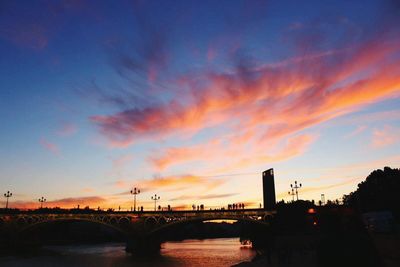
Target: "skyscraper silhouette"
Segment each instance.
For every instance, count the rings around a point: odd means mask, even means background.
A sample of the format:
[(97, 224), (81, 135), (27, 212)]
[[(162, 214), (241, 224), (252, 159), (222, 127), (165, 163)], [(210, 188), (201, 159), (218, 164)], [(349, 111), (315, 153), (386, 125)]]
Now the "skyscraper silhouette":
[(263, 195), (264, 209), (267, 210), (273, 210), (275, 209), (276, 201), (275, 193), (274, 178), (274, 172), (272, 168), (263, 172), (262, 177), (263, 175)]

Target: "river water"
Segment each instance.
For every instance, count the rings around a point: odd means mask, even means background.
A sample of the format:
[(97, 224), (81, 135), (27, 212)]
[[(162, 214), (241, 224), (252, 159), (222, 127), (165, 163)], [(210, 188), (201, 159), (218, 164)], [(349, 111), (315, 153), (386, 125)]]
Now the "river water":
[(25, 267), (98, 267), (153, 266), (166, 266), (170, 267), (181, 266), (230, 266), (245, 261), (249, 261), (255, 256), (255, 252), (251, 248), (242, 246), (239, 241), (239, 238), (223, 238), (219, 239), (193, 240), (187, 240), (176, 242), (168, 242), (163, 244), (159, 255), (148, 258), (139, 258), (125, 252), (125, 245), (121, 243), (94, 245), (66, 246), (56, 246), (46, 247), (37, 252), (28, 255), (20, 256), (0, 256), (0, 266), (15, 267), (13, 266)]

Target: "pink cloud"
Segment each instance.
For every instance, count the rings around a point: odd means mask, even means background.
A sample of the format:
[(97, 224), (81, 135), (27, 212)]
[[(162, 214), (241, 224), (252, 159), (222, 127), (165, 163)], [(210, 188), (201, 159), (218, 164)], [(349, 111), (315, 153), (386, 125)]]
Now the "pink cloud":
[[(55, 207), (66, 208), (75, 208), (79, 205), (81, 209), (87, 206), (93, 208), (97, 208), (98, 206), (102, 206), (107, 203), (107, 199), (97, 196), (90, 196), (88, 197), (73, 197), (69, 198), (57, 199), (53, 200), (47, 199), (43, 206), (51, 208)], [(15, 201), (11, 204), (16, 208), (23, 209), (35, 209), (40, 207), (38, 201)]]
[(44, 148), (48, 151), (56, 155), (58, 155), (60, 154), (60, 150), (58, 146), (55, 144), (50, 142), (43, 138), (41, 138), (40, 141), (39, 141), (43, 148)]
[[(203, 89), (195, 88), (167, 103), (157, 104), (141, 109), (130, 109), (111, 115), (98, 115), (90, 118), (96, 124), (104, 135), (114, 144), (124, 146), (132, 144), (136, 139), (160, 135), (165, 136), (177, 131), (193, 131), (197, 132), (205, 128), (230, 122), (235, 119), (242, 129), (263, 124), (271, 126), (266, 137), (278, 137), (285, 136), (319, 123), (359, 109), (368, 104), (388, 98), (399, 92), (399, 65), (386, 60), (399, 51), (399, 42), (371, 43), (336, 54), (318, 58), (307, 59), (309, 68), (301, 68), (302, 63), (287, 66), (271, 67), (254, 70), (250, 69), (230, 74), (213, 73), (206, 76), (208, 83)], [(368, 71), (369, 75), (365, 76), (359, 74)], [(342, 83), (351, 77), (351, 82)], [(331, 63), (333, 57), (338, 63)]]
[(123, 168), (133, 160), (134, 156), (131, 154), (126, 154), (118, 157), (112, 161), (112, 165), (114, 170), (119, 170)]
[(372, 142), (372, 146), (375, 148), (380, 148), (392, 145), (400, 141), (400, 129), (387, 125), (386, 125), (381, 129), (376, 129), (373, 131)]
[(261, 146), (254, 150), (248, 153), (244, 156), (239, 154), (235, 156), (236, 160), (225, 166), (219, 169), (218, 172), (223, 172), (235, 170), (251, 166), (266, 165), (277, 162), (285, 161), (292, 158), (303, 154), (314, 141), (316, 138), (316, 136), (304, 134), (302, 135), (295, 136), (285, 139), (282, 145), (281, 142), (275, 144), (275, 146), (280, 148), (275, 153), (271, 152), (272, 149), (265, 150), (265, 147)]
[[(400, 66), (398, 59), (400, 40), (381, 35), (362, 43), (341, 46), (335, 50), (317, 51), (306, 54), (296, 54), (279, 62), (256, 62), (252, 64), (246, 64), (246, 60), (233, 59), (237, 64), (218, 71), (211, 69), (193, 71), (175, 78), (168, 88), (176, 86), (167, 92), (169, 97), (165, 98), (155, 96), (152, 102), (130, 108), (125, 107), (114, 113), (95, 115), (89, 118), (98, 128), (101, 134), (107, 138), (111, 147), (126, 147), (142, 140), (178, 139), (185, 140), (199, 133), (217, 133), (194, 144), (162, 147), (148, 156), (148, 160), (157, 170), (161, 171), (175, 165), (198, 161), (220, 161), (222, 168), (229, 169), (271, 162), (284, 161), (300, 155), (306, 151), (317, 136), (303, 133), (309, 128), (341, 116), (360, 110), (373, 103), (400, 96)], [(220, 53), (219, 44), (230, 39), (223, 37), (208, 46), (208, 59), (213, 59), (216, 53)], [(362, 126), (349, 135), (354, 137), (366, 129)], [(134, 62), (129, 60), (130, 69), (135, 69)], [(222, 163), (220, 159), (229, 159)], [(299, 29), (305, 25), (297, 25)]]
[[(195, 186), (200, 189), (205, 189), (210, 190), (220, 186), (226, 182), (226, 180), (219, 178), (219, 179), (211, 177), (199, 176), (187, 174), (188, 175), (182, 175), (160, 176), (154, 177), (150, 179), (146, 179), (135, 181), (135, 184), (140, 184), (141, 191), (146, 191), (150, 190), (159, 189), (165, 191), (178, 191)], [(120, 188), (126, 188), (132, 185), (127, 181), (117, 180), (114, 185)], [(130, 192), (126, 192), (127, 195)]]
[(347, 138), (351, 138), (357, 136), (362, 133), (367, 129), (367, 126), (366, 125), (362, 125), (360, 126), (359, 126), (351, 132), (344, 137)]
[(59, 129), (57, 132), (60, 136), (69, 136), (74, 135), (77, 131), (77, 126), (71, 123), (64, 123)]
[[(309, 146), (317, 137), (305, 134), (291, 137), (284, 140), (269, 142), (257, 139), (254, 143), (248, 142), (250, 137), (254, 139), (254, 133), (248, 133), (242, 136), (228, 136), (218, 139), (214, 139), (204, 144), (189, 146), (168, 148), (164, 150), (160, 150), (158, 154), (152, 155), (149, 159), (153, 166), (160, 171), (171, 166), (195, 161), (212, 162), (219, 162), (220, 167), (213, 172), (224, 172), (260, 164), (269, 164), (275, 162), (284, 161), (302, 154), (306, 151)], [(220, 159), (224, 159), (222, 164)]]

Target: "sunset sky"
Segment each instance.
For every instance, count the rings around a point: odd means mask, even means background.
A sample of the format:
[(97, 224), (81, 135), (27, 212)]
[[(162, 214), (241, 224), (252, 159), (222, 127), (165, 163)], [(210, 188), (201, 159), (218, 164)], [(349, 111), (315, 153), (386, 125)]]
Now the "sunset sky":
[(386, 166), (400, 168), (400, 6), (397, 1), (277, 1), (10, 1), (0, 2), (0, 193), (12, 192), (11, 207), (30, 208), (39, 206), (38, 197), (45, 196), (48, 206), (74, 207), (81, 206), (130, 209), (133, 197), (128, 193), (134, 185), (142, 190), (137, 203), (148, 209), (153, 208), (152, 195), (160, 195), (160, 205), (179, 208), (203, 204), (209, 209), (237, 202), (246, 203), (246, 207), (257, 207), (262, 201), (262, 171), (274, 167), (277, 199), (291, 200), (288, 191), (295, 180), (301, 182), (300, 198), (319, 200), (322, 193), (328, 199), (336, 199), (356, 189), (358, 185), (372, 170)]

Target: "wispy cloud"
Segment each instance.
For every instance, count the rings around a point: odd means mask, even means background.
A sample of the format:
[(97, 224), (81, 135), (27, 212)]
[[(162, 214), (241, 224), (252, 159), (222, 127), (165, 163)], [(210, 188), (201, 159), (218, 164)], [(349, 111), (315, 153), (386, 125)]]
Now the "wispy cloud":
[(225, 194), (209, 194), (196, 196), (192, 195), (184, 195), (174, 198), (170, 199), (170, 201), (185, 200), (205, 200), (210, 199), (225, 198), (233, 196), (238, 195), (238, 193), (227, 193)]
[[(55, 34), (62, 24), (67, 15), (71, 14), (75, 14), (85, 8), (83, 1), (63, 1), (55, 2), (29, 3), (22, 5), (20, 3), (12, 1), (6, 2), (1, 2), (0, 34), (0, 38), (4, 39), (18, 46), (35, 50), (42, 50), (46, 48)], [(86, 9), (86, 16), (93, 13), (94, 8), (92, 7)]]
[[(291, 66), (267, 67), (262, 69), (242, 68), (233, 73), (213, 73), (199, 76), (208, 84), (204, 88), (190, 87), (191, 83), (186, 84), (190, 89), (185, 96), (181, 94), (182, 101), (173, 100), (168, 103), (160, 103), (141, 108), (128, 109), (112, 115), (99, 115), (91, 117), (92, 122), (96, 124), (104, 135), (116, 146), (128, 146), (137, 140), (159, 136), (167, 136), (172, 133), (190, 131), (195, 133), (207, 128), (223, 125), (242, 134), (242, 130), (262, 126), (268, 127), (263, 138), (270, 139), (281, 138), (323, 122), (357, 110), (371, 103), (392, 97), (399, 93), (399, 64), (394, 64), (387, 60), (394, 54), (398, 52), (399, 42), (370, 43), (336, 54), (318, 58), (310, 58)], [(372, 74), (366, 76), (358, 75), (371, 69), (376, 69)], [(305, 61), (310, 68), (301, 68)], [(343, 83), (351, 78), (351, 82)], [(159, 162), (160, 167), (164, 164)]]
[(119, 170), (123, 168), (128, 164), (134, 159), (134, 156), (131, 154), (124, 154), (112, 160), (112, 165), (114, 170)]
[(58, 155), (60, 154), (60, 150), (58, 146), (55, 144), (48, 141), (44, 138), (41, 138), (39, 141), (43, 148), (52, 153), (56, 155)]
[(61, 127), (57, 130), (57, 134), (64, 137), (70, 136), (74, 135), (77, 131), (78, 129), (76, 125), (71, 123), (63, 123)]
[(237, 169), (263, 164), (264, 165), (287, 160), (296, 156), (303, 154), (311, 143), (315, 140), (316, 136), (306, 135), (300, 135), (294, 137), (288, 138), (285, 143), (279, 151), (274, 154), (269, 154), (261, 149), (262, 150), (255, 151), (248, 157), (242, 157), (238, 156), (238, 160), (227, 166), (226, 166), (219, 170), (222, 171)]
[[(140, 184), (141, 190), (146, 191), (159, 189), (165, 191), (177, 191), (192, 187), (196, 187), (200, 189), (206, 189), (210, 190), (215, 188), (225, 183), (227, 179), (221, 178), (217, 178), (201, 176), (189, 175), (179, 175), (177, 176), (158, 176), (150, 179), (135, 181), (136, 184)], [(128, 181), (124, 181), (118, 180), (114, 185), (118, 187), (127, 187), (131, 185)]]
[[(348, 185), (353, 184), (354, 184), (358, 181), (362, 180), (362, 178), (356, 178), (352, 179), (344, 181), (338, 183), (334, 183), (326, 185), (316, 186), (308, 186), (301, 189), (301, 193), (304, 194), (306, 194), (316, 192), (323, 192), (326, 190), (327, 190)], [(288, 197), (288, 193), (286, 190), (285, 192), (281, 192), (277, 194), (277, 198), (280, 199), (286, 198)]]
[[(99, 196), (90, 196), (86, 197), (74, 197), (51, 200), (49, 198), (44, 204), (45, 207), (54, 208), (52, 207), (71, 208), (75, 208), (79, 205), (81, 209), (87, 206), (92, 208), (96, 208), (103, 205), (107, 203), (107, 199)], [(16, 208), (25, 209), (34, 209), (39, 207), (38, 201), (14, 201), (12, 205)]]
[(82, 189), (82, 192), (87, 193), (92, 193), (96, 190), (95, 189), (90, 187), (86, 187)]
[(357, 136), (362, 133), (367, 129), (367, 126), (365, 125), (361, 125), (359, 126), (351, 132), (344, 137), (347, 138), (351, 138)]
[(387, 125), (386, 125), (381, 129), (374, 129), (372, 137), (372, 146), (375, 148), (380, 148), (392, 145), (400, 141), (400, 129)]

